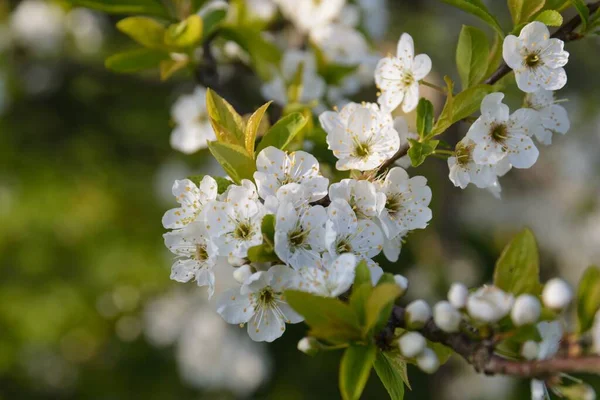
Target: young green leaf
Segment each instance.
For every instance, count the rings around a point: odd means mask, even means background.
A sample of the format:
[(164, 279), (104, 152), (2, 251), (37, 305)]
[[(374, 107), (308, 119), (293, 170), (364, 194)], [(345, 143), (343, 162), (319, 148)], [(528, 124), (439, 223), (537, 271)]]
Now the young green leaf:
[(121, 73), (132, 73), (153, 68), (158, 67), (161, 61), (169, 58), (169, 54), (167, 52), (158, 50), (143, 48), (115, 54), (109, 57), (105, 61), (105, 67), (113, 71)]
[[(389, 305), (394, 303), (395, 299), (401, 295), (401, 289), (394, 283), (384, 283), (386, 284), (377, 285), (373, 290), (366, 304), (366, 323), (363, 328), (363, 332), (368, 332), (372, 330), (382, 318), (381, 317), (382, 312), (389, 309)], [(384, 316), (384, 319), (389, 318), (389, 314)]]
[(351, 345), (345, 352), (341, 360), (340, 369), (339, 383), (341, 395), (344, 400), (359, 400), (369, 377), (374, 362), (376, 358), (377, 348), (373, 343), (366, 346), (356, 345)]
[(302, 95), (303, 89), (304, 62), (300, 62), (297, 67), (295, 72), (291, 80), (288, 85), (287, 92), (288, 101), (293, 104), (295, 103), (299, 103)]
[(404, 397), (404, 385), (403, 381), (406, 374), (406, 363), (400, 364), (395, 359), (388, 357), (386, 353), (378, 351), (374, 364), (375, 370), (382, 383), (386, 389), (389, 395), (391, 400), (402, 400)]
[(244, 145), (245, 129), (245, 125), (243, 119), (228, 102), (217, 94), (212, 90), (209, 87), (206, 92), (206, 104), (207, 110), (210, 120), (219, 142), (223, 142), (240, 145)]
[(275, 215), (271, 214), (268, 214), (263, 217), (261, 224), (261, 231), (266, 242), (272, 244), (274, 243), (275, 225), (276, 221), (275, 220)]
[(513, 22), (515, 26), (529, 21), (531, 17), (541, 10), (544, 6), (545, 0), (508, 0), (508, 4), (509, 10), (511, 14)]
[(417, 130), (420, 137), (424, 138), (428, 136), (432, 129), (433, 123), (433, 112), (434, 114), (433, 104), (428, 100), (422, 97), (419, 101), (417, 108)]
[(182, 48), (189, 48), (199, 44), (202, 39), (203, 29), (203, 22), (200, 16), (196, 14), (190, 16), (183, 21), (179, 23), (169, 26), (164, 36), (164, 40), (167, 45)]
[(581, 31), (586, 33), (588, 21), (590, 16), (589, 9), (586, 4), (584, 0), (570, 0), (572, 4), (576, 9), (581, 18)]
[(525, 293), (530, 293), (536, 295), (541, 292), (541, 285), (539, 281), (539, 261), (538, 250), (535, 238), (532, 232), (528, 229), (524, 229), (512, 239), (510, 243), (505, 247), (495, 266), (494, 279), (494, 285), (507, 292), (517, 295)]
[(496, 32), (504, 38), (504, 33), (497, 20), (487, 9), (481, 0), (441, 0), (446, 3), (454, 6), (481, 19), (494, 29)]
[(494, 36), (494, 41), (490, 50), (487, 61), (487, 69), (483, 77), (486, 78), (490, 76), (499, 66), (502, 60), (502, 50), (503, 38), (496, 33)]
[(246, 179), (253, 180), (253, 174), (256, 170), (255, 160), (249, 155), (243, 147), (227, 143), (214, 141), (208, 143), (208, 148), (215, 158), (235, 183), (240, 184), (242, 179)]
[(251, 115), (246, 124), (245, 133), (245, 145), (246, 149), (250, 154), (254, 155), (254, 150), (256, 137), (262, 120), (267, 109), (273, 101), (269, 101), (258, 109)]
[(248, 249), (248, 259), (252, 262), (276, 262), (280, 261), (278, 257), (274, 252), (273, 246), (266, 244), (260, 244), (262, 245), (253, 246)]
[(221, 24), (224, 20), (227, 14), (227, 10), (222, 8), (218, 8), (209, 12), (203, 16), (203, 30), (202, 37), (206, 38), (218, 29)]
[(364, 283), (372, 284), (371, 283), (371, 274), (369, 270), (369, 268), (366, 262), (367, 261), (361, 260), (356, 267), (355, 272), (354, 286), (358, 286)]
[(429, 155), (433, 154), (439, 142), (438, 140), (429, 140), (422, 143), (417, 141), (413, 139), (409, 139), (410, 147), (408, 151), (412, 166), (416, 167), (422, 164)]
[(266, 147), (273, 146), (279, 149), (283, 150), (301, 130), (307, 124), (307, 118), (298, 112), (287, 115), (281, 119), (270, 128), (259, 143), (256, 150), (257, 154)]
[(469, 116), (478, 110), (484, 97), (493, 91), (493, 86), (489, 85), (481, 84), (469, 88), (461, 92), (455, 96), (447, 95), (446, 103), (432, 131), (431, 137), (442, 133), (453, 124)]
[(592, 327), (594, 320), (596, 314), (600, 308), (600, 268), (594, 266), (590, 266), (583, 275), (580, 281), (577, 293), (577, 301), (578, 331), (580, 333), (584, 333)]
[(161, 61), (159, 66), (160, 72), (160, 77), (162, 81), (166, 81), (175, 73), (183, 69), (188, 66), (189, 62), (189, 58), (184, 58), (179, 60), (169, 59)]
[(116, 25), (116, 28), (143, 46), (148, 48), (159, 49), (165, 49), (164, 36), (166, 30), (163, 24), (152, 18), (146, 17), (129, 17), (119, 21)]
[(563, 17), (558, 11), (552, 10), (545, 10), (536, 16), (535, 20), (543, 23), (548, 26), (556, 27), (562, 25), (563, 21)]
[[(366, 325), (367, 317), (367, 303), (373, 291), (373, 285), (369, 282), (357, 285), (353, 285), (351, 295), (348, 302), (356, 314), (358, 318), (360, 326), (364, 327)], [(368, 331), (364, 328), (362, 331), (363, 335)]]
[(162, 1), (158, 0), (68, 0), (69, 3), (74, 5), (102, 11), (107, 13), (122, 14), (132, 14), (151, 15), (166, 18), (170, 18), (169, 12), (165, 7)]
[(456, 61), (458, 70), (461, 80), (463, 89), (473, 86), (482, 80), (488, 68), (489, 44), (486, 34), (482, 31), (474, 27), (463, 25), (459, 37), (456, 53)]

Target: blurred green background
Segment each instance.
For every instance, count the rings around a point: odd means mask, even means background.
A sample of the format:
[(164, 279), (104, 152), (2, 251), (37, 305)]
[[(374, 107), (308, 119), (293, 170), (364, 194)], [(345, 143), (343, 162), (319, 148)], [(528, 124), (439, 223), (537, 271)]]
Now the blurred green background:
[[(162, 244), (161, 215), (174, 205), (169, 193), (173, 180), (195, 173), (219, 173), (206, 150), (187, 157), (169, 148), (170, 106), (180, 93), (193, 90), (192, 78), (183, 75), (162, 84), (154, 73), (135, 76), (116, 75), (103, 69), (104, 57), (132, 44), (113, 28), (117, 18), (61, 5), (63, 14), (53, 22), (29, 12), (30, 24), (38, 24), (47, 40), (32, 44), (16, 39), (13, 12), (20, 2), (4, 1), (0, 3), (0, 399), (218, 399), (241, 398), (270, 399), (337, 399), (337, 369), (340, 353), (328, 353), (309, 358), (295, 349), (306, 328), (301, 324), (290, 326), (283, 338), (268, 346), (249, 342), (238, 327), (224, 325), (209, 308), (204, 291), (192, 284), (182, 285), (169, 280), (171, 257)], [(569, 83), (559, 96), (566, 98), (573, 129), (564, 137), (555, 137), (553, 146), (542, 149), (540, 159), (532, 170), (512, 171), (503, 181), (503, 200), (496, 200), (487, 192), (471, 188), (464, 191), (451, 186), (445, 161), (432, 159), (417, 171), (428, 178), (433, 190), (433, 223), (425, 230), (411, 235), (397, 265), (384, 265), (387, 270), (407, 275), (411, 284), (408, 298), (442, 299), (451, 281), (459, 280), (473, 286), (490, 281), (494, 261), (511, 234), (529, 225), (539, 237), (543, 279), (560, 274), (575, 284), (587, 264), (600, 261), (600, 123), (599, 38), (592, 38), (568, 45), (571, 56), (567, 69)], [(405, 31), (413, 34), (418, 50), (432, 56), (434, 82), (447, 74), (457, 79), (453, 54), (461, 23), (480, 26), (478, 21), (437, 1), (388, 1), (390, 24), (385, 40), (376, 44), (383, 54), (394, 47), (398, 36)], [(463, 361), (455, 357), (432, 378), (409, 366), (412, 389), (406, 399), (528, 399), (528, 381), (477, 376)], [(364, 399), (383, 399), (387, 396), (380, 383), (372, 377), (364, 394)], [(510, 18), (503, 1), (487, 1), (505, 27)], [(509, 97), (514, 107), (522, 101), (515, 90)], [(439, 110), (442, 99), (426, 91)], [(47, 32), (41, 25), (56, 22)]]

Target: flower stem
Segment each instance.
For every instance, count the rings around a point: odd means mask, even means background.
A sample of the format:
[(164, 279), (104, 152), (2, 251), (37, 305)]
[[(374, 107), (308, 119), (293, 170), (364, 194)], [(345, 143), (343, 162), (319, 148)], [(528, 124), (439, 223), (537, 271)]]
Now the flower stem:
[(445, 95), (447, 90), (437, 85), (427, 81), (421, 79), (420, 84), (430, 87), (439, 92)]

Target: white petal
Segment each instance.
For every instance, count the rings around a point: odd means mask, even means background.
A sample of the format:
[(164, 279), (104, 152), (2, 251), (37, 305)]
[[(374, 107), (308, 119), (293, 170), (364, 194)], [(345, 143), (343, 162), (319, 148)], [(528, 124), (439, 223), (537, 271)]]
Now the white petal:
[(538, 47), (541, 43), (549, 39), (550, 36), (549, 31), (545, 24), (538, 21), (535, 21), (528, 24), (522, 29), (518, 38), (522, 41), (522, 45), (528, 48), (534, 48)]
[(407, 88), (403, 102), (402, 107), (403, 112), (408, 113), (412, 111), (417, 107), (419, 100), (419, 85), (416, 81)]
[(414, 56), (414, 44), (412, 36), (404, 32), (401, 36), (399, 41), (397, 45), (397, 57), (407, 66), (413, 65), (412, 64)]
[(504, 39), (503, 46), (503, 58), (507, 65), (512, 69), (518, 69), (522, 67), (522, 62), (523, 60), (520, 51), (520, 43), (519, 38), (513, 35), (509, 35)]
[(508, 155), (508, 159), (515, 168), (530, 168), (536, 162), (539, 155), (539, 152), (532, 139), (524, 136), (519, 138), (510, 138), (506, 141), (511, 147)]
[(509, 107), (501, 102), (504, 98), (504, 94), (500, 92), (495, 92), (485, 96), (481, 104), (481, 113), (489, 120), (500, 122), (505, 122), (509, 117)]
[(265, 309), (257, 310), (257, 312), (248, 323), (247, 331), (251, 339), (255, 341), (260, 341), (271, 342), (280, 337), (281, 337), (285, 330), (285, 323), (281, 317), (275, 313), (274, 309), (269, 308)]
[(250, 298), (246, 295), (241, 295), (238, 289), (229, 289), (221, 294), (221, 295), (217, 301), (217, 313), (219, 313), (225, 321), (231, 324), (239, 324), (248, 322), (254, 313), (254, 309), (250, 302)]
[(424, 78), (428, 75), (432, 68), (432, 64), (431, 60), (429, 56), (425, 54), (420, 54), (415, 57), (412, 70), (414, 78), (418, 81)]

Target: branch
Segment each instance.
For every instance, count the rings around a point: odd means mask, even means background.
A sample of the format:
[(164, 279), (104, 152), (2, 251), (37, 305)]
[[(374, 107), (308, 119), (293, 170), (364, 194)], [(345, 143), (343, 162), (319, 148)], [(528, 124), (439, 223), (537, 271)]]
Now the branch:
[[(510, 360), (502, 357), (494, 353), (494, 341), (490, 339), (476, 339), (464, 332), (454, 333), (447, 333), (442, 331), (431, 318), (419, 332), (431, 342), (440, 343), (450, 348), (472, 365), (477, 372), (481, 372), (487, 375), (501, 374), (525, 378), (535, 378), (544, 379), (560, 373), (591, 373), (600, 374), (600, 356), (584, 356), (570, 357), (561, 355), (550, 359), (530, 361)], [(395, 328), (405, 328), (405, 309), (395, 305), (391, 316), (386, 327), (376, 338), (378, 346), (383, 349), (389, 349)]]
[[(581, 16), (578, 14), (562, 25), (551, 37), (567, 42), (574, 41), (582, 38), (583, 35), (574, 32), (582, 22)], [(506, 75), (512, 71), (510, 67), (505, 63), (503, 62), (501, 66), (483, 83), (493, 85)], [(591, 15), (600, 8), (600, 1), (588, 4), (589, 13)]]

